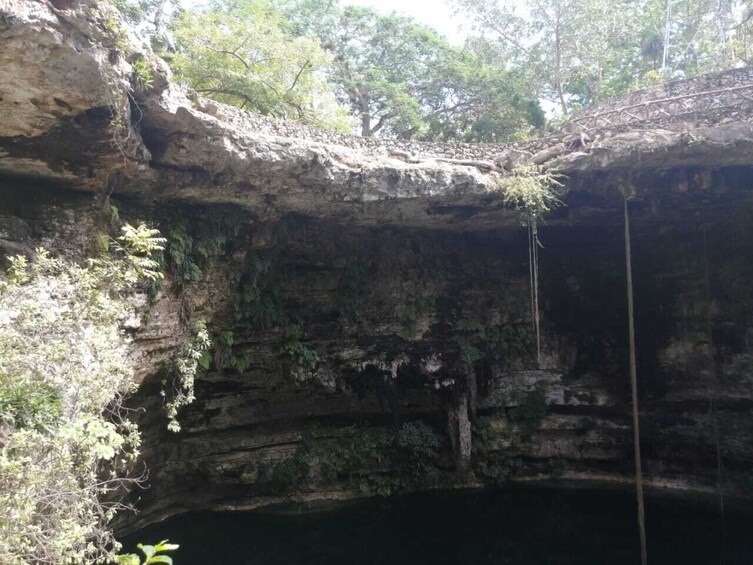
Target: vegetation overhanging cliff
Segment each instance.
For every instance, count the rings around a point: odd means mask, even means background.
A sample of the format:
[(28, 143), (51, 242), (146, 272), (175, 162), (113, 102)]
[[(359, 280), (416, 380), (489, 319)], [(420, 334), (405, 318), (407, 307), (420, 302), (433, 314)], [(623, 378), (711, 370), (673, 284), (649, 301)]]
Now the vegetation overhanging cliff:
[[(85, 257), (116, 206), (122, 219), (146, 219), (166, 236), (164, 285), (132, 296), (140, 315), (127, 322), (135, 346), (131, 357), (142, 386), (132, 402), (147, 409), (140, 418), (151, 488), (140, 494), (140, 515), (129, 527), (193, 508), (244, 508), (291, 499), (336, 498), (448, 486), (497, 484), (509, 479), (551, 478), (630, 482), (631, 462), (624, 279), (620, 217), (623, 197), (630, 197), (634, 226), (637, 327), (647, 478), (653, 485), (749, 497), (752, 444), (753, 308), (748, 288), (753, 250), (753, 105), (744, 94), (753, 88), (753, 73), (747, 69), (660, 87), (610, 102), (548, 137), (515, 145), (427, 144), (346, 136), (275, 121), (185, 94), (172, 83), (166, 67), (120, 34), (104, 6), (10, 0), (0, 7), (0, 249), (10, 256), (42, 245), (65, 257)], [(546, 166), (565, 175), (561, 206), (540, 227), (542, 353), (533, 355), (527, 238), (518, 213), (503, 198), (518, 164)], [(168, 432), (161, 391), (197, 320), (205, 320), (215, 343), (211, 355), (201, 356), (194, 403), (178, 412), (181, 433)], [(135, 79), (133, 62), (147, 60), (154, 80), (147, 86)], [(720, 477), (716, 451), (725, 463)]]

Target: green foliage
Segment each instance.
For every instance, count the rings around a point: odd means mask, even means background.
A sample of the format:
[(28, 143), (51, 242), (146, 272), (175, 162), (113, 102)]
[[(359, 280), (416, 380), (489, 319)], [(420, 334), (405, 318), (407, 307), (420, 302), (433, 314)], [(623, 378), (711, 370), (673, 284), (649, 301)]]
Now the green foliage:
[(0, 375), (0, 418), (2, 418), (2, 425), (17, 429), (30, 428), (42, 430), (46, 427), (53, 426), (62, 418), (62, 404), (59, 391), (52, 387), (43, 383), (15, 383), (10, 378)]
[(499, 485), (513, 477), (525, 466), (524, 460), (519, 456), (496, 452), (485, 459), (479, 460), (474, 467), (475, 473), (483, 480), (493, 485)]
[[(160, 236), (160, 230), (149, 228), (142, 223), (135, 227), (126, 223), (121, 229), (122, 235), (114, 239), (110, 239), (107, 245), (103, 246), (110, 253), (88, 260), (90, 278), (97, 279), (100, 286), (108, 286), (112, 288), (119, 288), (137, 283), (146, 284), (161, 281), (164, 277), (159, 257), (164, 249), (165, 239)], [(37, 265), (49, 264), (46, 251), (38, 250)]]
[(327, 480), (347, 480), (356, 481), (360, 489), (365, 493), (384, 496), (437, 486), (442, 477), (438, 462), (442, 439), (425, 423), (419, 421), (407, 423), (390, 430), (377, 430), (355, 426), (345, 430), (343, 436), (318, 443), (315, 452), (322, 473)]
[[(564, 116), (611, 96), (670, 79), (688, 77), (749, 64), (753, 59), (753, 22), (747, 1), (686, 0), (667, 23), (665, 3), (652, 0), (530, 0), (523, 11), (513, 2), (498, 0), (452, 0), (476, 32), (460, 47), (453, 46), (433, 30), (407, 17), (330, 0), (219, 0), (180, 10), (172, 0), (115, 0), (117, 6), (138, 33), (146, 31), (155, 49), (172, 48), (162, 54), (171, 61), (176, 77), (205, 96), (270, 115), (345, 131), (355, 128), (364, 136), (382, 135), (421, 139), (496, 142), (530, 136), (546, 124), (541, 99), (556, 105)], [(109, 32), (111, 48), (126, 49), (128, 40), (117, 20), (105, 15), (103, 25)], [(664, 34), (670, 32), (664, 66)]]
[[(185, 223), (179, 223), (169, 230), (165, 248), (164, 258), (172, 275), (176, 290), (180, 294), (184, 294), (191, 284), (200, 281), (207, 270), (214, 266), (215, 259), (223, 253), (228, 237), (225, 232), (229, 227), (223, 225), (209, 224), (209, 227), (203, 226), (190, 232)], [(147, 291), (152, 298), (161, 290), (161, 284), (157, 284), (148, 285)]]
[(460, 343), (460, 362), (461, 366), (467, 369), (472, 368), (473, 364), (478, 361), (481, 357), (481, 353), (478, 348), (468, 343)]
[(234, 333), (230, 330), (224, 330), (214, 337), (213, 341), (214, 345), (214, 350), (212, 354), (205, 350), (198, 362), (199, 368), (204, 370), (208, 370), (213, 362), (216, 369), (220, 371), (227, 367), (231, 367), (240, 373), (244, 372), (250, 365), (251, 359), (249, 352), (237, 353), (233, 351), (234, 341)]
[(508, 138), (518, 129), (530, 130), (530, 105), (538, 107), (535, 97), (522, 91), (517, 80), (501, 65), (494, 67), (472, 50), (454, 48), (432, 29), (410, 18), (396, 14), (384, 15), (371, 8), (301, 0), (280, 1), (293, 32), (299, 36), (314, 35), (334, 57), (328, 67), (329, 79), (339, 99), (359, 122), (359, 130), (362, 136), (382, 135), (428, 139), (461, 139), (469, 141), (497, 141)]
[[(531, 442), (533, 433), (537, 430), (549, 412), (546, 400), (546, 383), (539, 382), (523, 396), (518, 405), (507, 409), (507, 418), (495, 422), (488, 417), (480, 417), (472, 424), (473, 442), (473, 469), (477, 477), (491, 484), (501, 484), (517, 474), (526, 465), (520, 451)], [(553, 461), (548, 464), (548, 471), (555, 475), (562, 470), (563, 461)]]
[(285, 357), (288, 362), (286, 370), (289, 376), (300, 378), (307, 373), (314, 370), (319, 360), (318, 353), (301, 342), (304, 337), (304, 332), (303, 327), (299, 324), (288, 324), (284, 329), (281, 336), (280, 349), (281, 354)]
[(548, 414), (548, 406), (546, 402), (546, 384), (542, 382), (538, 382), (532, 390), (525, 395), (520, 405), (513, 407), (508, 410), (508, 416), (521, 430), (522, 437), (525, 441), (530, 438)]
[(493, 485), (498, 485), (505, 482), (524, 466), (524, 462), (513, 445), (509, 448), (502, 450), (494, 448), (494, 441), (500, 439), (516, 439), (509, 437), (510, 431), (503, 432), (493, 427), (491, 420), (487, 417), (480, 417), (473, 422), (472, 426), (473, 442), (473, 469), (477, 477)]
[(561, 204), (557, 191), (562, 185), (560, 181), (562, 175), (538, 165), (518, 165), (513, 168), (512, 176), (505, 178), (508, 182), (504, 190), (503, 197), (505, 202), (521, 212), (523, 219), (527, 221), (535, 221)]
[(424, 314), (429, 306), (430, 300), (422, 293), (416, 291), (410, 293), (406, 298), (404, 303), (400, 304), (396, 307), (396, 316), (402, 329), (401, 336), (405, 339), (410, 339), (416, 331), (418, 322)]
[(32, 278), (27, 271), (28, 265), (26, 256), (18, 255), (10, 258), (10, 262), (6, 274), (5, 280), (0, 282), (0, 290), (4, 290), (10, 287), (25, 284)]
[[(736, 0), (721, 3), (711, 0), (689, 0), (671, 11), (673, 17), (667, 22), (666, 3), (649, 0), (531, 0), (525, 10), (516, 9), (515, 4), (498, 0), (454, 0), (454, 4), (474, 21), (491, 53), (501, 62), (520, 71), (541, 96), (557, 104), (564, 115), (609, 97), (662, 80), (695, 76), (708, 72), (737, 67), (750, 60), (751, 24), (747, 0)], [(664, 45), (666, 32), (670, 32), (668, 45)]]
[(342, 431), (343, 435), (334, 439), (318, 443), (315, 451), (323, 476), (329, 480), (360, 477), (367, 475), (370, 469), (379, 468), (387, 463), (387, 452), (393, 443), (393, 436), (388, 432), (352, 426)]
[(202, 276), (202, 271), (196, 261), (194, 253), (194, 239), (188, 234), (186, 226), (183, 223), (168, 231), (166, 254), (169, 266), (174, 274), (176, 284), (180, 292), (190, 283), (200, 280)]
[[(204, 269), (213, 267), (215, 259), (222, 254), (229, 239), (227, 233), (221, 231), (221, 227), (214, 226), (213, 228), (200, 234), (194, 241), (193, 251), (197, 258), (196, 261), (197, 265)], [(224, 229), (228, 229), (226, 225)]]
[(135, 283), (161, 277), (152, 254), (160, 251), (163, 241), (154, 230), (126, 225), (121, 236), (111, 243), (111, 254), (94, 259), (83, 266), (56, 259), (40, 249), (30, 262), (20, 257), (11, 258), (9, 271), (0, 285), (0, 507), (7, 511), (0, 518), (0, 562), (12, 565), (24, 563), (82, 563), (111, 557), (117, 546), (107, 526), (119, 506), (104, 503), (100, 498), (124, 485), (123, 474), (138, 454), (139, 434), (121, 407), (122, 397), (134, 387), (128, 351), (130, 341), (119, 325), (131, 310), (122, 297)]
[(223, 330), (215, 339), (216, 345), (220, 345), (228, 348), (232, 347), (234, 342), (234, 333), (230, 330)]
[(441, 438), (431, 427), (420, 421), (403, 424), (398, 430), (396, 436), (396, 448), (395, 460), (402, 475), (407, 476), (407, 485), (417, 487), (426, 485), (432, 486), (438, 481), (438, 474), (436, 464), (438, 457), (438, 451), (441, 445)]
[(115, 16), (113, 13), (101, 14), (102, 18), (103, 29), (106, 31), (106, 40), (103, 42), (108, 46), (122, 52), (126, 51), (129, 47), (128, 34), (127, 30)]
[(338, 311), (341, 317), (347, 321), (356, 323), (363, 320), (363, 312), (368, 295), (366, 291), (366, 285), (369, 271), (368, 266), (356, 259), (352, 259), (345, 262), (340, 272), (338, 284), (337, 299)]
[(109, 204), (107, 211), (109, 218), (108, 218), (111, 225), (115, 225), (119, 224), (120, 220), (120, 213), (118, 207), (112, 204)]
[(232, 362), (232, 366), (238, 373), (242, 373), (247, 370), (251, 363), (251, 357), (249, 352), (245, 352), (238, 355), (234, 355)]
[(614, 93), (628, 89), (642, 73), (654, 67), (657, 62), (644, 59), (640, 53), (642, 30), (657, 30), (657, 23), (646, 8), (648, 2), (589, 0), (532, 0), (524, 11), (514, 9), (514, 5), (494, 0), (454, 0), (455, 4), (466, 12), (484, 32), (488, 45), (499, 60), (521, 70), (540, 95), (559, 105), (561, 113), (567, 114), (573, 104), (582, 106), (591, 103), (609, 88)]
[(152, 70), (148, 60), (143, 57), (139, 57), (132, 63), (133, 75), (133, 79), (138, 88), (142, 90), (147, 90), (152, 86), (153, 80)]
[(241, 277), (237, 297), (235, 303), (235, 316), (237, 321), (246, 321), (257, 327), (264, 329), (281, 324), (285, 318), (282, 299), (276, 277), (273, 258), (267, 253), (254, 253), (248, 259), (245, 271)]
[(123, 269), (125, 276), (125, 283), (130, 284), (139, 280), (158, 280), (163, 278), (159, 263), (155, 256), (164, 250), (165, 239), (160, 236), (159, 230), (150, 228), (143, 224), (134, 227), (126, 223), (122, 228), (122, 235), (113, 242), (115, 251), (120, 254), (120, 260), (125, 261), (130, 268)]
[(179, 409), (193, 402), (195, 378), (200, 368), (204, 367), (206, 362), (206, 356), (212, 345), (204, 320), (199, 320), (194, 323), (193, 336), (183, 344), (177, 356), (164, 366), (161, 394), (165, 400), (165, 406), (168, 418), (168, 429), (173, 432), (179, 432), (181, 427), (177, 419)]
[[(213, 358), (215, 366), (218, 371), (222, 371), (226, 366), (232, 363), (233, 355), (232, 349), (234, 341), (234, 333), (230, 330), (224, 330), (214, 337), (214, 349)], [(200, 366), (203, 366), (202, 360), (200, 360)]]
[(188, 84), (200, 94), (264, 114), (304, 122), (322, 127), (345, 131), (351, 128), (343, 110), (337, 105), (330, 87), (322, 78), (322, 72), (331, 59), (314, 38), (307, 36), (295, 37), (288, 33), (282, 16), (271, 1), (264, 0), (218, 0), (208, 7), (204, 6), (185, 11), (178, 19), (175, 26), (175, 37), (179, 48), (173, 59), (173, 68), (178, 78)]
[(483, 357), (495, 363), (499, 363), (528, 356), (534, 343), (532, 330), (528, 324), (510, 324), (488, 325), (477, 319), (462, 318), (455, 325), (455, 329), (459, 334), (457, 338), (460, 350), (459, 364), (467, 368)]
[(169, 540), (163, 540), (154, 546), (150, 545), (138, 544), (137, 548), (141, 551), (144, 556), (143, 562), (137, 554), (117, 555), (117, 563), (124, 565), (155, 565), (159, 564), (172, 565), (173, 561), (171, 557), (163, 554), (179, 549), (179, 545), (169, 543)]
[(310, 468), (307, 458), (308, 450), (304, 447), (300, 447), (292, 457), (285, 458), (278, 461), (270, 467), (262, 465), (259, 470), (259, 484), (269, 488), (273, 493), (278, 494), (290, 493), (300, 488), (308, 481)]

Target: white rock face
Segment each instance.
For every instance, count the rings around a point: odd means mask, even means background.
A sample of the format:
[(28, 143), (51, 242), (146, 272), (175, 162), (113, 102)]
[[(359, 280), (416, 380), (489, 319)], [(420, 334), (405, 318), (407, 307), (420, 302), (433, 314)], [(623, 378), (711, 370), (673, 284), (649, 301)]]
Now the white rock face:
[[(551, 166), (569, 177), (564, 191), (586, 191), (615, 202), (631, 177), (640, 174), (660, 175), (671, 168), (753, 165), (753, 128), (749, 104), (691, 119), (684, 117), (585, 133), (559, 132), (538, 140), (508, 145), (474, 145), (459, 143), (430, 143), (355, 137), (286, 123), (185, 94), (172, 82), (167, 66), (130, 37), (111, 8), (92, 0), (43, 2), (0, 0), (0, 174), (46, 179), (91, 192), (123, 194), (151, 200), (238, 204), (261, 218), (273, 219), (291, 213), (369, 226), (388, 225), (466, 231), (518, 225), (518, 216), (505, 208), (499, 196), (508, 181), (507, 172), (519, 162), (534, 162)], [(130, 63), (143, 56), (151, 63), (154, 80), (147, 91), (135, 84)], [(753, 83), (753, 73), (742, 70), (722, 75), (716, 82)], [(714, 87), (714, 79), (691, 81), (682, 92)]]
[(117, 84), (118, 69), (107, 63), (108, 49), (92, 32), (99, 14), (93, 8), (68, 19), (54, 12), (48, 3), (17, 0), (1, 0), (0, 5), (0, 43), (0, 63), (3, 79), (0, 83), (0, 117), (3, 137), (25, 136), (30, 137), (42, 135), (57, 126), (61, 120), (91, 108), (115, 105), (121, 106), (123, 99), (122, 84)]

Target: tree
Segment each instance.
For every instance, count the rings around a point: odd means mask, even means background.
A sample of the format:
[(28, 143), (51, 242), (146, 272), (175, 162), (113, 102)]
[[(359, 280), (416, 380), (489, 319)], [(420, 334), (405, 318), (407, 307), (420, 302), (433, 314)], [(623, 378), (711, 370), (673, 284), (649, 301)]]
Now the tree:
[(347, 130), (350, 125), (344, 110), (337, 105), (331, 90), (321, 76), (330, 61), (329, 55), (321, 49), (316, 39), (308, 36), (291, 37), (285, 30), (285, 23), (279, 11), (266, 0), (219, 0), (208, 8), (184, 12), (175, 23), (175, 34), (178, 50), (172, 60), (172, 65), (178, 77), (200, 94), (270, 116), (300, 121), (327, 128)]
[(450, 54), (442, 71), (437, 73), (431, 83), (427, 87), (425, 95), (425, 108), (420, 128), (414, 137), (427, 140), (461, 140), (467, 142), (500, 142), (544, 128), (545, 116), (537, 100), (530, 92), (521, 73), (497, 68), (487, 63), (481, 56), (470, 49), (455, 49)]
[(108, 524), (121, 505), (104, 501), (125, 484), (123, 477), (138, 453), (139, 433), (121, 404), (124, 395), (132, 389), (132, 371), (128, 356), (129, 340), (119, 325), (130, 309), (123, 296), (133, 282), (161, 277), (151, 253), (160, 251), (162, 242), (154, 229), (127, 226), (120, 238), (111, 242), (120, 253), (119, 257), (106, 256), (82, 266), (53, 258), (40, 249), (29, 264), (23, 256), (13, 257), (6, 277), (0, 280), (0, 510), (0, 562), (6, 565), (34, 564), (87, 563), (111, 557), (116, 545)]
[(671, 0), (662, 3), (662, 18), (664, 42), (663, 47), (662, 69), (664, 76), (672, 78), (692, 76), (706, 72), (729, 68), (735, 64), (732, 38), (735, 34), (734, 13), (741, 13), (744, 3), (733, 0)]
[(178, 2), (174, 0), (112, 0), (114, 5), (118, 10), (126, 23), (140, 35), (148, 39), (154, 51), (163, 53), (174, 48), (174, 40), (169, 28), (170, 21), (178, 10)]
[(567, 115), (572, 104), (585, 105), (601, 97), (603, 85), (611, 84), (610, 92), (626, 88), (625, 83), (632, 83), (638, 69), (621, 67), (625, 61), (641, 61), (639, 38), (643, 23), (639, 15), (641, 4), (630, 0), (534, 0), (522, 9), (520, 4), (506, 0), (454, 0), (460, 10), (471, 16), (480, 32), (495, 42), (500, 58), (505, 64), (527, 70), (540, 95), (558, 104), (562, 113)]
[(453, 0), (459, 10), (471, 17), (489, 48), (496, 47), (497, 57), (506, 66), (526, 70), (539, 95), (556, 103), (562, 113), (664, 79), (692, 77), (706, 72), (724, 70), (739, 65), (748, 58), (751, 12), (748, 8), (749, 0), (533, 0), (524, 7), (512, 0)]
[(323, 37), (323, 45), (333, 53), (333, 69), (330, 75), (342, 100), (346, 101), (352, 112), (359, 117), (361, 136), (373, 136), (380, 133), (399, 135), (418, 129), (422, 115), (422, 102), (426, 101), (428, 86), (433, 80), (432, 74), (445, 66), (447, 47), (433, 31), (402, 16), (383, 16), (368, 8), (349, 6), (340, 12), (333, 28), (327, 31), (327, 37)]
[(478, 53), (453, 47), (432, 29), (404, 16), (381, 14), (372, 9), (352, 6), (341, 7), (336, 1), (318, 2), (311, 0), (280, 0), (280, 5), (290, 24), (291, 31), (297, 35), (316, 34), (333, 57), (329, 78), (339, 98), (359, 120), (361, 136), (384, 135), (423, 139), (462, 139), (470, 141), (496, 141), (507, 138), (519, 130), (529, 130), (542, 124), (542, 115), (535, 98), (522, 91), (514, 73), (491, 66)]

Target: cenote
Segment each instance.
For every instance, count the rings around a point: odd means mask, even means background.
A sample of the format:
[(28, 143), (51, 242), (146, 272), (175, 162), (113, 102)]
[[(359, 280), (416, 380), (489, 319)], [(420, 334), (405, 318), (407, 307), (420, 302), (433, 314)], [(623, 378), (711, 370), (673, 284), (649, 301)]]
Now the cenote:
[[(195, 512), (177, 516), (139, 531), (126, 542), (131, 546), (138, 540), (158, 541), (167, 537), (181, 545), (174, 558), (182, 565), (217, 563), (273, 565), (310, 564), (467, 564), (634, 564), (640, 561), (634, 495), (627, 490), (601, 489), (571, 489), (519, 486), (499, 490), (424, 494), (353, 502), (324, 511), (303, 511), (292, 508), (243, 512)], [(753, 562), (753, 515), (743, 509), (727, 510), (723, 527), (717, 507), (709, 501), (649, 492), (646, 501), (649, 560), (654, 563), (703, 564), (739, 564)]]
[[(753, 42), (749, 2), (697, 2), (697, 35), (676, 32), (646, 0), (539, 2), (585, 28), (579, 46), (598, 45), (563, 57), (565, 84), (551, 85), (541, 42), (531, 60), (507, 51), (494, 55), (496, 40), (468, 41), (468, 54), (408, 19), (350, 7), (348, 0), (214, 0), (180, 10), (167, 0), (0, 0), (0, 565), (110, 564), (122, 542), (121, 565), (208, 565), (753, 564), (753, 61), (729, 60), (729, 71), (689, 78)], [(333, 120), (314, 115), (327, 107), (366, 136), (317, 129)], [(563, 113), (547, 125), (540, 107), (559, 86)], [(480, 14), (503, 0), (452, 0)], [(135, 547), (166, 539), (178, 545), (144, 556)], [(550, 37), (535, 23), (518, 26), (528, 30), (518, 44)], [(645, 545), (636, 515), (645, 483)], [(676, 52), (659, 73), (656, 57), (662, 46)], [(718, 47), (715, 21), (731, 41)], [(669, 43), (654, 35), (662, 27), (673, 33)], [(328, 94), (323, 81), (345, 76)], [(600, 103), (567, 113), (568, 104)]]

